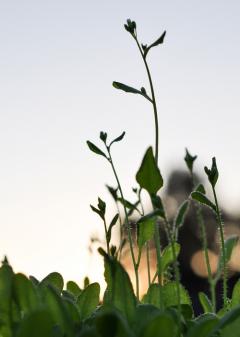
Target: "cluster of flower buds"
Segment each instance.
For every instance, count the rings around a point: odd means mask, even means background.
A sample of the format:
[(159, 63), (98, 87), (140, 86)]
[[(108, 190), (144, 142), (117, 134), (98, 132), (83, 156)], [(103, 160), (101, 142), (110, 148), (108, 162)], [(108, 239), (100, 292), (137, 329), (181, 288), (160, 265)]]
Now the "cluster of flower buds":
[(131, 35), (136, 36), (136, 23), (135, 21), (131, 21), (129, 18), (127, 21), (127, 24), (124, 25), (125, 28)]

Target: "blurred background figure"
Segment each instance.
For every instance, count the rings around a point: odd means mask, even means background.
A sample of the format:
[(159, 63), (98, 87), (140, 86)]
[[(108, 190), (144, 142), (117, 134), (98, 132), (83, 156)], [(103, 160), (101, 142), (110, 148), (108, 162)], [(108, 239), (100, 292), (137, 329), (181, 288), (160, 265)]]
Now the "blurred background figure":
[[(179, 232), (179, 241), (181, 248), (178, 259), (179, 263), (182, 283), (189, 292), (193, 302), (194, 311), (199, 314), (202, 310), (198, 299), (198, 293), (201, 291), (207, 293), (210, 298), (207, 269), (204, 256), (201, 229), (197, 219), (197, 210), (195, 202), (191, 201), (184, 223)], [(189, 196), (192, 191), (192, 182), (188, 172), (176, 170), (171, 173), (168, 181), (166, 191), (163, 200), (170, 222), (174, 220), (178, 208)], [(216, 219), (214, 214), (209, 207), (201, 207), (207, 235), (207, 244), (210, 263), (212, 274), (215, 274), (217, 270), (219, 254), (219, 239)], [(228, 287), (229, 294), (230, 296), (235, 283), (239, 277), (240, 267), (240, 244), (237, 244), (233, 251), (231, 259), (228, 265), (228, 276), (229, 274)], [(240, 235), (240, 217), (233, 217), (228, 215), (224, 209), (222, 209), (222, 216), (225, 226), (225, 239), (232, 235)], [(140, 291), (142, 295), (146, 292), (148, 286), (147, 273), (147, 266), (145, 254), (144, 254), (139, 268), (141, 282), (140, 287)], [(128, 248), (125, 249), (122, 262), (129, 272), (133, 280), (134, 274), (132, 268), (132, 264)], [(153, 241), (150, 245), (151, 267), (151, 274), (154, 275), (156, 270), (156, 255)], [(219, 281), (216, 288), (217, 308), (220, 308), (222, 299), (222, 281)], [(160, 233), (162, 248), (168, 244), (163, 226), (160, 221)], [(132, 230), (135, 238), (135, 224), (138, 219), (134, 218), (132, 222)], [(201, 178), (195, 175), (195, 182), (201, 182)]]

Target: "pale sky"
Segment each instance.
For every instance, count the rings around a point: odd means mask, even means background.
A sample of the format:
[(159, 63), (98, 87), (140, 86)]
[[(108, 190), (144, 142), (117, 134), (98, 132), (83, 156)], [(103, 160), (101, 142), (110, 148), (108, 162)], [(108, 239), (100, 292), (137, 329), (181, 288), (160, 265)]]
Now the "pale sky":
[(238, 212), (240, 204), (239, 112), (240, 104), (240, 49), (239, 44), (240, 22), (240, 4), (239, 0), (167, 1), (82, 1), (64, 0), (21, 1), (1, 0), (0, 5), (0, 150), (1, 157), (0, 184), (0, 256), (7, 255), (15, 269), (40, 278), (54, 270), (61, 272), (65, 278), (80, 281), (86, 273), (94, 280), (98, 280), (103, 261), (97, 255), (89, 256), (87, 249), (90, 235), (94, 233), (103, 234), (102, 222), (91, 212), (89, 204), (96, 204), (98, 195), (108, 202), (109, 218), (115, 213), (114, 206), (105, 188), (105, 183), (114, 184), (112, 173), (106, 161), (91, 154), (86, 146), (87, 139), (99, 144), (98, 137), (100, 130), (107, 131), (110, 137), (115, 137), (125, 130), (126, 136), (122, 143), (116, 145), (113, 154), (126, 197), (132, 198), (131, 188), (136, 185), (134, 177), (146, 148), (154, 142), (153, 116), (150, 104), (141, 97), (125, 94), (112, 88), (112, 80), (120, 81), (138, 88), (144, 86), (148, 89), (144, 66), (133, 40), (123, 27), (126, 19), (131, 18), (137, 22), (139, 40), (144, 43), (153, 42), (166, 29), (167, 33), (164, 45), (151, 51), (148, 58), (159, 104), (160, 142), (159, 162), (163, 177), (167, 178), (173, 166), (184, 167), (183, 158), (186, 146), (192, 154), (198, 154), (197, 170), (201, 173), (204, 165), (210, 165), (212, 156), (216, 156), (220, 173), (218, 188), (219, 197), (229, 210)]

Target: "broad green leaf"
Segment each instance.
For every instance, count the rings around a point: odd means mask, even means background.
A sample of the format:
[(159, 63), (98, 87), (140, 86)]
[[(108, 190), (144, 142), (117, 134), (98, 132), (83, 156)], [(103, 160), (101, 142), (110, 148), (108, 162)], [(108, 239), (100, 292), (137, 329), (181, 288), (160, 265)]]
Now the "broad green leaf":
[(186, 154), (184, 158), (185, 161), (188, 168), (191, 174), (193, 171), (193, 166), (194, 162), (197, 158), (196, 154), (195, 156), (192, 156), (189, 152), (187, 148), (186, 149)]
[(158, 308), (160, 309), (161, 308), (160, 293), (160, 286), (157, 284), (151, 284), (149, 288), (148, 289), (147, 293), (143, 296), (142, 301), (145, 304), (149, 304), (153, 305)]
[(209, 207), (216, 213), (216, 207), (204, 194), (200, 192), (195, 191), (191, 193), (191, 195), (192, 199), (199, 202), (200, 203)]
[(49, 285), (53, 286), (60, 294), (63, 290), (64, 282), (63, 278), (61, 274), (56, 272), (53, 272), (48, 275), (41, 281), (40, 286), (45, 285), (43, 286)]
[(72, 322), (74, 323), (75, 327), (78, 326), (80, 326), (81, 320), (80, 314), (77, 306), (75, 302), (73, 302), (70, 298), (66, 298), (66, 296), (63, 300), (66, 309), (67, 309), (69, 317), (70, 317)]
[(213, 314), (204, 314), (206, 315), (202, 315), (193, 322), (191, 326), (188, 330), (186, 334), (186, 337), (217, 337), (217, 335), (212, 334), (219, 321), (219, 319)]
[(136, 299), (131, 282), (129, 276), (120, 263), (116, 259), (109, 257), (102, 249), (102, 254), (104, 254), (105, 268), (105, 272), (104, 274), (107, 285), (107, 289), (104, 295), (104, 305), (112, 306), (121, 311), (123, 315), (127, 318), (128, 322), (133, 323), (135, 316), (136, 303)]
[(238, 306), (227, 313), (219, 322), (216, 326), (214, 330), (213, 331), (213, 336), (215, 332), (220, 330), (220, 336), (223, 337), (235, 337), (239, 336), (240, 326), (240, 307)]
[(94, 322), (99, 337), (110, 337), (114, 336), (119, 337), (133, 337), (126, 320), (120, 313), (115, 310), (111, 308), (112, 309), (103, 309), (101, 313), (96, 315), (96, 318)]
[[(173, 253), (172, 246), (170, 243), (169, 245), (165, 247), (162, 253), (162, 270), (163, 272), (166, 271), (167, 267), (174, 262), (174, 258)], [(177, 258), (180, 252), (180, 244), (179, 244), (176, 242), (174, 242), (175, 253)]]
[(113, 87), (129, 93), (137, 94), (141, 95), (147, 99), (151, 102), (152, 102), (152, 101), (147, 94), (142, 91), (129, 86), (119, 82), (114, 81), (113, 83)]
[(77, 305), (79, 309), (81, 317), (83, 320), (90, 316), (91, 314), (96, 308), (99, 303), (99, 301), (100, 287), (98, 283), (93, 283), (89, 285), (82, 291), (77, 300)]
[(150, 195), (155, 195), (158, 191), (163, 185), (163, 180), (158, 167), (154, 158), (153, 153), (152, 147), (149, 147), (144, 156), (143, 160), (139, 169), (136, 175), (136, 179), (140, 186), (142, 188), (146, 189)]
[(204, 312), (205, 313), (213, 312), (213, 308), (212, 304), (210, 300), (206, 294), (202, 292), (201, 291), (198, 295), (199, 299), (200, 302)]
[(205, 165), (204, 169), (208, 177), (208, 179), (213, 188), (214, 188), (217, 182), (219, 174), (218, 171), (216, 163), (216, 158), (214, 158), (216, 157), (212, 158), (212, 165), (211, 169), (208, 169)]
[[(165, 307), (176, 306), (177, 306), (177, 283), (174, 281), (166, 283), (163, 288), (164, 300)], [(191, 300), (187, 291), (181, 284), (179, 284), (180, 290), (180, 304), (186, 304), (191, 306), (192, 305)]]
[(20, 325), (16, 335), (16, 337), (54, 337), (54, 322), (48, 309), (42, 309), (31, 313), (24, 319)]
[(125, 135), (125, 130), (120, 136), (116, 138), (112, 141), (111, 142), (109, 146), (110, 148), (113, 143), (121, 141), (124, 137)]
[(3, 264), (1, 268), (0, 269), (0, 336), (5, 337), (12, 337), (11, 326), (11, 309), (13, 281), (13, 272), (11, 267), (7, 264)]
[(175, 228), (180, 228), (183, 224), (185, 219), (186, 213), (188, 209), (189, 201), (187, 200), (186, 202), (185, 200), (179, 208), (175, 219)]
[(178, 330), (177, 322), (170, 315), (170, 314), (165, 313), (161, 313), (156, 317), (151, 320), (147, 325), (141, 334), (141, 337), (155, 337), (159, 336), (168, 337), (174, 337), (179, 335)]
[(107, 233), (107, 241), (110, 242), (111, 240), (112, 229), (116, 224), (118, 220), (119, 216), (118, 212), (113, 218), (108, 228)]
[[(162, 286), (163, 297), (163, 301), (164, 305), (165, 308), (173, 306), (177, 306), (177, 285), (175, 281), (172, 281)], [(160, 308), (160, 286), (157, 284), (151, 284), (146, 295), (144, 295), (143, 299), (143, 303), (155, 305), (156, 307)], [(191, 305), (191, 300), (185, 288), (180, 284), (179, 286), (180, 288), (180, 304), (184, 304), (192, 306)]]
[(149, 304), (139, 304), (136, 309), (136, 312), (135, 321), (133, 325), (133, 329), (137, 336), (139, 336), (142, 331), (143, 331), (145, 327), (151, 320), (157, 316), (158, 316), (161, 311), (156, 306)]
[(64, 333), (68, 336), (73, 336), (73, 323), (70, 316), (68, 311), (64, 303), (64, 300), (60, 297), (59, 290), (57, 290), (55, 286), (46, 283), (45, 285), (41, 285), (39, 289), (41, 293), (43, 302), (48, 309), (50, 313), (54, 323), (54, 325), (58, 326), (62, 333), (64, 334)]
[(146, 216), (140, 219), (140, 221), (138, 221), (138, 237), (137, 239), (138, 245), (141, 249), (146, 243), (146, 242), (152, 239), (154, 235), (155, 230), (155, 226), (157, 219), (155, 215), (148, 217)]
[(39, 296), (36, 288), (30, 280), (24, 275), (19, 273), (14, 275), (13, 289), (14, 299), (21, 313), (22, 318), (23, 317), (37, 309), (40, 308), (41, 304), (40, 298)]
[(76, 299), (79, 295), (80, 295), (82, 291), (80, 287), (79, 288), (78, 284), (73, 281), (68, 281), (67, 284), (66, 288), (68, 289), (66, 290), (73, 294)]
[(231, 307), (233, 308), (239, 305), (240, 305), (240, 280), (238, 280), (234, 286), (232, 294)]
[(106, 158), (107, 158), (107, 157), (103, 151), (99, 149), (96, 145), (89, 141), (87, 141), (87, 144), (90, 150), (96, 154), (100, 155)]

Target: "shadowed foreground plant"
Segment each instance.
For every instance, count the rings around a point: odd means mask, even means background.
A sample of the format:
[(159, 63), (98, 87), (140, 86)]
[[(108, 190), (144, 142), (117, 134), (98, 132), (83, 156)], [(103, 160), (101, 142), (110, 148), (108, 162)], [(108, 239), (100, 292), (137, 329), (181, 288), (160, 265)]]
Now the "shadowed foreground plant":
[[(211, 301), (204, 292), (198, 295), (205, 314), (194, 317), (191, 299), (187, 291), (180, 282), (180, 273), (177, 259), (181, 248), (177, 239), (189, 207), (190, 198), (181, 204), (173, 221), (169, 221), (165, 208), (159, 193), (163, 186), (163, 179), (158, 166), (158, 123), (157, 108), (152, 80), (146, 58), (150, 50), (164, 41), (165, 32), (153, 43), (148, 46), (139, 43), (135, 22), (128, 19), (125, 28), (132, 36), (136, 42), (144, 62), (148, 76), (151, 94), (148, 95), (144, 86), (139, 90), (118, 82), (113, 83), (116, 88), (132, 93), (141, 95), (153, 105), (155, 125), (155, 154), (151, 146), (146, 151), (136, 176), (139, 187), (133, 189), (137, 201), (133, 203), (125, 199), (118, 175), (112, 158), (111, 149), (113, 144), (122, 140), (125, 132), (109, 143), (106, 132), (100, 132), (100, 139), (104, 145), (104, 150), (87, 140), (88, 148), (96, 154), (105, 158), (111, 166), (117, 185), (116, 189), (107, 186), (119, 210), (108, 225), (106, 218), (106, 203), (99, 197), (97, 206), (91, 205), (91, 209), (100, 217), (104, 225), (106, 248), (100, 247), (98, 250), (104, 261), (104, 276), (107, 285), (100, 303), (100, 285), (85, 278), (83, 288), (73, 281), (64, 282), (62, 275), (54, 271), (40, 281), (33, 276), (27, 277), (20, 273), (15, 273), (5, 257), (0, 268), (0, 337), (172, 337), (239, 337), (240, 317), (240, 280), (234, 287), (231, 299), (227, 298), (227, 264), (231, 257), (232, 251), (238, 240), (236, 236), (224, 240), (224, 228), (215, 188), (218, 178), (218, 172), (215, 158), (213, 158), (211, 169), (204, 167), (213, 191), (214, 203), (207, 196), (203, 186), (199, 185), (192, 190), (191, 198), (200, 204), (210, 207), (216, 216), (220, 235), (220, 255), (217, 273), (213, 276), (211, 272), (207, 250), (206, 232), (200, 207), (198, 209), (197, 218), (200, 223), (211, 292)], [(126, 226), (127, 234), (136, 282), (136, 296), (129, 276), (120, 262), (122, 246), (125, 239), (123, 235), (123, 226)], [(139, 292), (139, 267), (143, 251), (146, 247), (147, 254), (147, 270), (149, 287), (141, 300)], [(223, 308), (216, 313), (215, 285), (223, 275)], [(149, 244), (154, 239), (157, 259), (155, 274), (150, 278)], [(112, 229), (119, 223), (120, 243), (118, 248), (111, 245)], [(140, 195), (143, 190), (147, 191), (153, 209), (147, 213)], [(193, 165), (196, 158), (186, 151), (185, 161), (193, 179)], [(161, 247), (160, 222), (163, 226), (168, 240), (166, 247)], [(130, 216), (135, 211), (138, 215), (135, 232), (130, 225)], [(125, 219), (121, 219), (119, 204), (123, 207)]]

